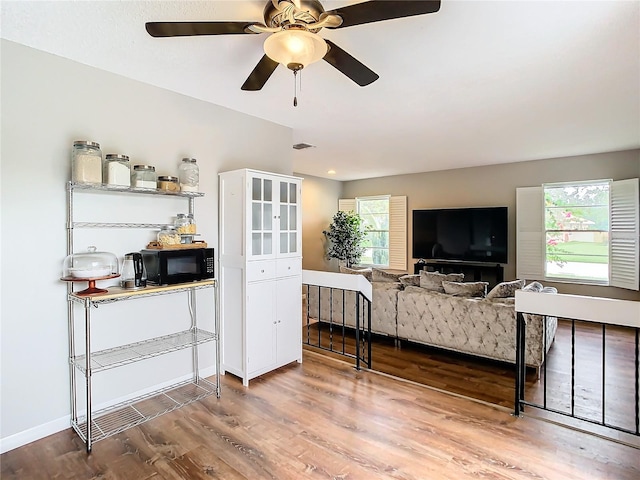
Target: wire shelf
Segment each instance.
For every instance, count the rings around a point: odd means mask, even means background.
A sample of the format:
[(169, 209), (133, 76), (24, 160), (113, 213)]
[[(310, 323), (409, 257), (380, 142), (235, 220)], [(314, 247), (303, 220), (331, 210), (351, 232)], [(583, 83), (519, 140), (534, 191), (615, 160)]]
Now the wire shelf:
[(140, 223), (119, 223), (97, 222), (75, 222), (72, 224), (72, 228), (123, 228), (156, 229), (160, 229), (170, 224), (162, 224)]
[[(177, 383), (168, 387), (104, 409), (93, 412), (91, 421), (92, 429), (91, 436), (92, 442), (98, 441), (155, 418), (215, 393), (218, 397), (220, 392), (214, 384), (202, 378)], [(86, 417), (82, 417), (77, 420), (72, 420), (72, 427), (85, 442), (87, 441), (87, 424)]]
[(205, 194), (201, 192), (188, 192), (184, 191), (174, 192), (164, 190), (145, 188), (141, 188), (95, 184), (85, 184), (69, 182), (67, 187), (71, 190), (82, 190), (97, 191), (116, 192), (140, 194), (151, 195), (174, 196), (175, 197), (201, 197)]
[[(130, 344), (91, 353), (91, 371), (96, 372), (120, 366), (191, 347), (197, 345), (216, 340), (217, 334), (200, 329), (183, 331)], [(80, 355), (71, 359), (71, 363), (86, 375), (86, 355)]]

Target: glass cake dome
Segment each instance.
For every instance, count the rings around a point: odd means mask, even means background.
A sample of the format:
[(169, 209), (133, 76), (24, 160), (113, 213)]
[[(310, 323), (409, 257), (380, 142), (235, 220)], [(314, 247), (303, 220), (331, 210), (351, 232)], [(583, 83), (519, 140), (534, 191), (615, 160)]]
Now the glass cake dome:
[(114, 276), (119, 274), (119, 265), (117, 257), (113, 253), (107, 252), (102, 252), (96, 251), (96, 246), (89, 246), (86, 252), (75, 253), (67, 256), (64, 261), (63, 268), (63, 278), (71, 280), (80, 280), (97, 279)]

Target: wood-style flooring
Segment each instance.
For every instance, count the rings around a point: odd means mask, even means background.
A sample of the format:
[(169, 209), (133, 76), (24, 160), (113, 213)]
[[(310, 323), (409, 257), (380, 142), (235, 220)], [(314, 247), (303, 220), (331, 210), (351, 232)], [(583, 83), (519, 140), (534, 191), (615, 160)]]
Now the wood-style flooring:
[(223, 376), (222, 398), (210, 397), (96, 443), (91, 454), (87, 455), (82, 442), (70, 429), (3, 454), (0, 458), (2, 479), (278, 479), (343, 479), (347, 480), (404, 479), (436, 480), (443, 479), (539, 480), (543, 479), (638, 480), (640, 476), (640, 454), (637, 449), (527, 417), (515, 418), (505, 409), (442, 393), (414, 383), (367, 371), (356, 371), (351, 365), (305, 350), (303, 364), (295, 363), (251, 381), (248, 389), (233, 375)]
[[(392, 338), (374, 335), (372, 345), (372, 369), (445, 391), (513, 409), (515, 388), (515, 367), (510, 364), (455, 353), (407, 342), (397, 346)], [(576, 322), (574, 414), (595, 421), (602, 421), (602, 353), (604, 345), (606, 374), (604, 401), (605, 402), (605, 423), (633, 431), (635, 427), (635, 378), (635, 341), (633, 329), (608, 326), (603, 344), (602, 327), (584, 322)], [(547, 357), (546, 371), (541, 369), (539, 378), (533, 369), (527, 369), (525, 396), (528, 401), (540, 404), (544, 401), (545, 375), (548, 407), (568, 414), (571, 410), (571, 321), (561, 320), (553, 343)], [(318, 344), (317, 323), (303, 328), (303, 340)], [(337, 327), (331, 333), (331, 341), (334, 348), (342, 349), (342, 328)], [(345, 351), (355, 354), (352, 331), (345, 330)], [(321, 328), (320, 344), (327, 349), (330, 339), (328, 327), (324, 324)]]

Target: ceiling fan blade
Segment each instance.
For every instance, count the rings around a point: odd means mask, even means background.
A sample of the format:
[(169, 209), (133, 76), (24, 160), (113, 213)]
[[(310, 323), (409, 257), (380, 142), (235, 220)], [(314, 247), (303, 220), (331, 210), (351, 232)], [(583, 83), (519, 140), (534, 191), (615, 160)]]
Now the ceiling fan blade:
[(352, 80), (360, 86), (365, 86), (370, 84), (377, 80), (379, 76), (355, 58), (329, 40), (325, 39), (330, 48), (323, 59)]
[(440, 8), (441, 1), (437, 0), (397, 0), (393, 1), (379, 0), (370, 0), (370, 1), (347, 6), (326, 12), (322, 15), (338, 15), (343, 19), (342, 24), (337, 27), (326, 26), (328, 28), (342, 28), (357, 25), (393, 19), (426, 14), (437, 12)]
[(261, 90), (276, 68), (279, 64), (270, 58), (265, 54), (259, 62), (241, 87), (242, 90), (249, 91), (256, 91)]
[(250, 26), (255, 22), (147, 22), (145, 25), (147, 32), (153, 37), (166, 37), (185, 36), (208, 35), (243, 34), (254, 33), (246, 29)]

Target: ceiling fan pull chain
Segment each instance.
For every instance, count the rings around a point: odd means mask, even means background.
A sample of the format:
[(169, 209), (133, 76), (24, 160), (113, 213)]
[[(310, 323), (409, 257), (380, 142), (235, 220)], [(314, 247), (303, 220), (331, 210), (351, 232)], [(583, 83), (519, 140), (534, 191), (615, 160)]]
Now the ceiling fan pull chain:
[(298, 71), (296, 70), (293, 71), (294, 77), (294, 93), (293, 106), (296, 107), (297, 107), (297, 77)]

